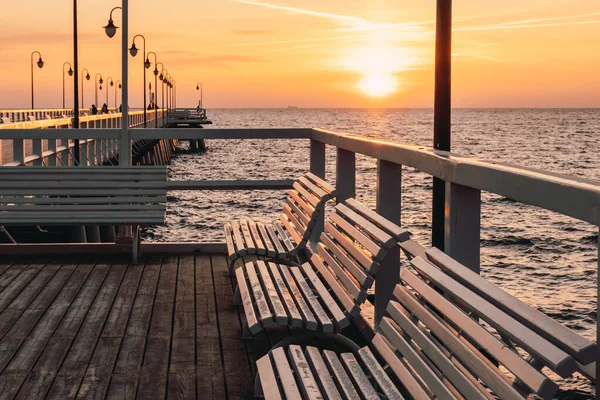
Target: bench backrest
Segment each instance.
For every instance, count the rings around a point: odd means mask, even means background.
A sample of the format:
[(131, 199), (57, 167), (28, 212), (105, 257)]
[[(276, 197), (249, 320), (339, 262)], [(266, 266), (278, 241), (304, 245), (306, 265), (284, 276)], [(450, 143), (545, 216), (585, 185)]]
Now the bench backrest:
[[(559, 386), (541, 371), (545, 367), (566, 378), (578, 369), (577, 360), (588, 365), (597, 355), (597, 346), (490, 283), (437, 249), (426, 249), (411, 240), (400, 245), (412, 261), (401, 269), (401, 282), (394, 291), (395, 298), (388, 304), (389, 317), (383, 317), (372, 344), (408, 390), (414, 397), (435, 395), (440, 398), (455, 398), (457, 392), (466, 398), (491, 398), (487, 388), (503, 399), (522, 399), (533, 393), (549, 400), (556, 392)], [(479, 319), (485, 321), (487, 328), (479, 323)]]
[(344, 311), (351, 316), (359, 315), (360, 307), (367, 297), (367, 292), (373, 284), (375, 275), (390, 249), (396, 246), (398, 241), (407, 239), (409, 235), (398, 226), (387, 220), (354, 199), (348, 199), (343, 203), (337, 205), (326, 221), (324, 231), (320, 236), (315, 252), (311, 256), (310, 261), (335, 294)]
[(167, 176), (165, 166), (149, 167), (0, 167), (0, 225), (75, 225), (79, 224), (124, 225), (144, 225), (163, 224), (166, 211)]
[(323, 211), (326, 202), (337, 196), (337, 190), (330, 184), (321, 178), (309, 172), (302, 177), (295, 181), (284, 206), (283, 211), (280, 215), (280, 222), (290, 234), (298, 247), (302, 247), (307, 243), (311, 236), (314, 227), (319, 216)]

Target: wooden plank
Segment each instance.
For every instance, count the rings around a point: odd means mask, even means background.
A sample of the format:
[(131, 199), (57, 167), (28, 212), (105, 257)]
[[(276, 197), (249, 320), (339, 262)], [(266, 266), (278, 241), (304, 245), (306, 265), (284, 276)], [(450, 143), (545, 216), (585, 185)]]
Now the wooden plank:
[(238, 255), (243, 257), (243, 256), (247, 254), (247, 250), (242, 239), (241, 227), (240, 226), (239, 220), (233, 220), (231, 223), (235, 245), (236, 245)]
[(307, 229), (296, 217), (292, 212), (287, 204), (284, 208), (284, 215), (280, 215), (280, 220), (284, 225), (288, 232), (297, 243), (301, 242), (304, 234)]
[(113, 204), (132, 203), (142, 203), (147, 204), (164, 203), (168, 200), (165, 195), (160, 196), (120, 196), (72, 197), (74, 196), (66, 197), (23, 197), (1, 197), (0, 202), (3, 204), (34, 204), (39, 205), (50, 204), (54, 204), (58, 203), (63, 204), (104, 204), (109, 203)]
[(262, 241), (264, 244), (266, 248), (266, 256), (271, 258), (277, 256), (277, 251), (276, 253), (275, 248), (270, 238), (264, 223), (260, 222), (257, 222), (256, 224), (261, 237), (262, 237)]
[(368, 377), (367, 377), (356, 359), (352, 353), (342, 353), (341, 358), (342, 362), (359, 392), (361, 393), (361, 397), (367, 400), (379, 400), (379, 396), (369, 381)]
[[(44, 264), (35, 263), (30, 265), (26, 264), (16, 264), (14, 269), (6, 276), (5, 283), (0, 285), (5, 287), (0, 296), (0, 313), (6, 309), (11, 303), (36, 276), (43, 268)], [(11, 280), (11, 276), (15, 277)]]
[(296, 283), (292, 277), (289, 267), (283, 265), (279, 265), (280, 271), (283, 277), (284, 282), (286, 282), (291, 294), (293, 299), (295, 300), (302, 317), (304, 324), (304, 329), (316, 331), (318, 327), (317, 321), (314, 315), (302, 295)]
[(437, 397), (447, 399), (454, 399), (456, 398), (438, 377), (420, 357), (418, 353), (411, 346), (396, 329), (391, 321), (388, 317), (384, 317), (381, 321), (380, 328), (386, 337), (400, 352), (420, 377), (426, 382), (428, 386)]
[(322, 302), (329, 311), (329, 313), (335, 321), (337, 326), (342, 329), (349, 325), (349, 320), (340, 308), (336, 302), (312, 269), (313, 267), (308, 263), (304, 263), (301, 267), (306, 277), (311, 284), (312, 288), (316, 291)]
[(305, 357), (310, 367), (317, 378), (316, 380), (322, 393), (324, 393), (324, 398), (331, 400), (342, 400), (342, 398), (323, 359), (319, 350), (315, 347), (307, 346), (305, 352)]
[(316, 209), (320, 206), (320, 199), (304, 187), (298, 182), (293, 183), (293, 188), (297, 191)]
[[(66, 194), (64, 190), (60, 189), (16, 189), (10, 190), (0, 189), (0, 196), (63, 196)], [(167, 190), (149, 189), (137, 189), (120, 189), (111, 191), (110, 196), (164, 196), (166, 191)], [(71, 195), (80, 196), (99, 196), (106, 195), (106, 189), (76, 189), (69, 189), (68, 193)]]
[(247, 254), (257, 254), (257, 249), (249, 230), (248, 221), (244, 219), (243, 219), (239, 221), (239, 222), (242, 234), (247, 252)]
[(478, 316), (506, 335), (513, 341), (533, 355), (544, 361), (548, 367), (563, 377), (570, 376), (577, 368), (575, 360), (570, 356), (551, 343), (487, 301), (454, 280), (428, 262), (420, 258), (411, 260), (411, 264), (422, 274), (426, 275), (430, 280), (444, 290), (463, 306), (468, 307)]
[(367, 295), (365, 290), (361, 290), (356, 282), (352, 279), (332, 256), (328, 252), (321, 243), (317, 243), (317, 254), (326, 262), (328, 266), (333, 272), (345, 289), (359, 304), (366, 300)]
[(297, 219), (306, 227), (309, 229), (313, 226), (311, 226), (312, 219), (302, 211), (302, 209), (292, 200), (294, 199), (287, 199), (285, 207), (289, 207), (289, 208)]
[(302, 394), (303, 399), (314, 400), (319, 400), (323, 398), (313, 374), (300, 346), (296, 345), (290, 345), (288, 348), (288, 356), (296, 376), (298, 385)]
[(254, 266), (254, 262), (249, 262), (244, 265), (248, 276), (248, 279), (253, 296), (253, 305), (255, 305), (258, 313), (258, 318), (262, 326), (265, 328), (273, 325), (274, 321), (273, 314), (269, 307), (263, 291)]
[(162, 261), (157, 290), (155, 297), (154, 306), (148, 337), (161, 337), (163, 338), (171, 336), (176, 286), (176, 281), (178, 266), (178, 258), (170, 256), (165, 256)]
[(311, 257), (310, 261), (317, 269), (320, 275), (327, 283), (329, 287), (334, 293), (336, 297), (342, 304), (345, 308), (347, 313), (353, 316), (357, 315), (359, 311), (359, 307), (355, 304), (354, 299), (346, 290), (335, 277), (331, 271), (327, 268), (320, 257), (316, 254)]
[(408, 233), (395, 223), (383, 217), (367, 207), (363, 204), (355, 199), (350, 198), (346, 202), (347, 205), (368, 219), (382, 229), (395, 238), (395, 240), (401, 242), (407, 240), (409, 237)]
[(369, 220), (356, 212), (344, 204), (338, 204), (336, 207), (337, 212), (360, 227), (374, 239), (378, 241), (382, 247), (389, 250), (392, 246), (396, 245), (396, 241), (388, 233), (381, 229)]
[(14, 190), (20, 189), (27, 190), (47, 187), (62, 190), (66, 194), (69, 190), (84, 187), (91, 189), (97, 189), (116, 190), (125, 188), (128, 189), (132, 187), (157, 190), (163, 188), (166, 192), (166, 181), (137, 181), (133, 182), (127, 181), (104, 181), (88, 180), (84, 178), (80, 180), (66, 180), (42, 181), (32, 182), (26, 181), (24, 182), (20, 180), (16, 181), (5, 181), (1, 179), (3, 189)]
[(210, 256), (195, 256), (196, 270), (196, 343), (197, 365), (197, 398), (219, 399), (226, 398), (219, 334), (219, 330), (216, 306), (215, 291)]
[(267, 254), (266, 247), (259, 235), (256, 224), (257, 223), (251, 220), (248, 220), (248, 225), (250, 232), (251, 235), (256, 247), (256, 253), (260, 255), (265, 255)]
[(302, 185), (317, 196), (321, 202), (326, 201), (330, 198), (330, 195), (324, 190), (306, 178), (301, 176), (298, 180)]
[(274, 263), (270, 262), (268, 266), (273, 278), (274, 283), (279, 297), (285, 308), (286, 312), (289, 317), (288, 323), (294, 327), (302, 327), (303, 321), (299, 311), (279, 271), (278, 266)]
[(598, 346), (551, 318), (521, 301), (489, 282), (437, 249), (433, 248), (427, 251), (427, 258), (439, 267), (454, 274), (471, 288), (484, 298), (534, 331), (569, 354), (575, 357), (582, 364), (590, 363), (597, 358)]
[(279, 257), (283, 257), (287, 251), (284, 248), (282, 244), (283, 243), (277, 235), (276, 230), (276, 228), (271, 224), (266, 224), (265, 227), (273, 245), (274, 245), (276, 253), (275, 256)]
[[(416, 291), (439, 312), (446, 316), (467, 335), (477, 343), (510, 371), (521, 379), (529, 388), (545, 397), (545, 394), (555, 392), (558, 388), (555, 383), (528, 363), (504, 343), (497, 339), (482, 326), (465, 314), (461, 310), (408, 270), (403, 270), (400, 277)], [(397, 298), (404, 297), (401, 290), (397, 287), (394, 293)]]
[(433, 393), (428, 393), (415, 377), (414, 377), (405, 364), (385, 340), (381, 334), (377, 333), (372, 340), (373, 345), (378, 353), (402, 384), (403, 386), (415, 400), (427, 400), (433, 398)]
[(28, 263), (15, 263), (0, 276), (0, 292), (4, 297), (4, 290), (10, 286), (11, 282), (19, 276), (23, 270), (27, 267)]
[(239, 293), (246, 318), (246, 322), (251, 333), (255, 335), (263, 329), (258, 322), (258, 318), (254, 309), (252, 298), (252, 296), (249, 291), (244, 272), (244, 268), (238, 268), (235, 272), (237, 280)]
[(133, 305), (144, 268), (144, 264), (128, 266), (119, 291), (113, 303), (101, 334), (102, 337), (123, 337), (125, 333)]
[(275, 221), (274, 226), (277, 231), (279, 235), (280, 240), (283, 244), (288, 252), (292, 252), (295, 248), (295, 247), (291, 242), (283, 227), (279, 221)]
[(337, 193), (337, 189), (327, 181), (316, 175), (311, 172), (306, 172), (305, 176), (320, 187), (326, 191), (333, 197)]
[(367, 289), (371, 287), (374, 281), (373, 277), (365, 272), (344, 250), (337, 245), (327, 233), (322, 233), (320, 237), (321, 243), (323, 243), (336, 258), (340, 265), (353, 276), (353, 278), (357, 281), (361, 288), (365, 288)]
[(346, 399), (357, 400), (361, 399), (346, 371), (342, 365), (336, 353), (330, 350), (325, 350), (323, 353), (323, 357), (331, 373), (332, 377), (335, 381), (338, 388)]
[[(364, 234), (354, 226), (344, 219), (339, 215), (335, 213), (331, 213), (329, 217), (337, 226), (336, 233), (338, 234), (331, 233), (348, 251), (353, 252), (354, 257), (368, 263), (372, 262), (369, 256), (360, 249), (355, 246), (349, 239), (345, 240), (341, 240), (338, 236), (345, 237), (347, 236), (355, 240), (369, 252), (375, 260), (381, 261), (387, 253), (383, 248), (376, 243), (368, 236)], [(346, 244), (353, 244), (347, 248)], [(340, 235), (343, 231), (345, 235)], [(329, 222), (327, 224), (331, 225)]]
[(281, 394), (273, 366), (271, 362), (269, 354), (268, 354), (261, 358), (257, 362), (257, 368), (264, 397), (267, 400), (282, 400)]
[(301, 400), (302, 398), (291, 369), (283, 348), (279, 347), (271, 351), (270, 355), (277, 370), (279, 377), (286, 399), (293, 400)]
[[(477, 386), (472, 383), (440, 350), (425, 333), (418, 329), (409, 316), (405, 313), (401, 311), (401, 307), (398, 303), (391, 301), (387, 308), (388, 313), (404, 332), (407, 335), (418, 345), (421, 350), (435, 365), (460, 393), (470, 399), (486, 399)], [(459, 357), (468, 354), (469, 350), (463, 348), (464, 352), (459, 352)]]
[(288, 325), (288, 316), (277, 291), (274, 285), (266, 265), (264, 261), (260, 260), (256, 262), (258, 269), (258, 276), (265, 290), (266, 297), (275, 318), (275, 322), (279, 325)]
[(223, 351), (223, 357), (224, 381), (226, 382), (227, 394), (229, 398), (247, 398), (251, 396), (253, 387), (252, 372), (245, 345), (241, 339), (242, 335), (242, 329), (237, 309), (233, 306), (232, 283), (228, 271), (226, 258), (222, 256), (211, 256), (212, 269), (214, 278), (218, 327), (221, 337), (221, 347)]
[(422, 246), (417, 242), (412, 240), (408, 240), (399, 243), (399, 245), (405, 253), (408, 256), (409, 260), (419, 256), (423, 259), (427, 259), (426, 252), (426, 248)]
[(138, 399), (162, 399), (166, 398), (166, 387), (169, 357), (169, 353), (171, 340), (170, 336), (166, 337), (156, 336), (149, 336), (147, 341), (142, 369), (140, 375), (137, 396)]
[(295, 190), (291, 190), (290, 193), (291, 198), (297, 203), (306, 215), (309, 216), (309, 219), (315, 219), (316, 215), (316, 208), (311, 204), (303, 199), (299, 192)]
[(137, 389), (138, 379), (138, 375), (134, 374), (114, 374), (111, 378), (111, 382), (106, 398), (108, 400), (131, 400), (135, 399)]
[(302, 293), (304, 298), (310, 306), (313, 312), (316, 317), (323, 332), (334, 332), (334, 325), (314, 294), (305, 279), (299, 267), (291, 267), (290, 270), (294, 277)]
[[(110, 211), (139, 211), (147, 212), (152, 211), (166, 211), (166, 204), (137, 204), (133, 205), (125, 204), (83, 204), (63, 205), (59, 199), (55, 198), (55, 204), (49, 205), (16, 205), (0, 206), (0, 212), (9, 212), (14, 213), (19, 216), (24, 216), (31, 213), (31, 218), (35, 218), (39, 213), (46, 212), (61, 212), (70, 211), (77, 212), (87, 211), (91, 212)], [(104, 203), (112, 203), (110, 198), (104, 198)], [(139, 198), (138, 198), (137, 203), (147, 203)]]
[(231, 229), (231, 225), (228, 221), (224, 226), (224, 236), (226, 240), (227, 251), (230, 261), (233, 261), (240, 257), (236, 254), (236, 249), (234, 245), (233, 238), (233, 233)]

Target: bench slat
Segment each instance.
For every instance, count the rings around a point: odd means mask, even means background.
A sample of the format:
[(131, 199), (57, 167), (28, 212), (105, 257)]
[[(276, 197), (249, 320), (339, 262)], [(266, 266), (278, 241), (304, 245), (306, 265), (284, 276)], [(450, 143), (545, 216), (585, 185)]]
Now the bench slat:
[(340, 308), (336, 302), (312, 269), (313, 267), (308, 263), (304, 263), (301, 267), (308, 280), (321, 299), (325, 306), (327, 308), (338, 326), (342, 329), (349, 325), (348, 319)]
[(299, 193), (295, 190), (291, 190), (290, 195), (299, 206), (300, 206), (304, 213), (314, 219), (313, 215), (315, 211), (315, 208), (304, 200)]
[(258, 320), (252, 304), (252, 297), (248, 289), (244, 273), (244, 268), (238, 268), (235, 272), (238, 284), (238, 288), (243, 306), (248, 326), (252, 334), (255, 334), (259, 332), (261, 328), (258, 322)]
[(428, 262), (420, 258), (411, 259), (411, 264), (421, 273), (451, 296), (463, 306), (472, 310), (480, 317), (502, 333), (506, 334), (510, 339), (536, 357), (544, 361), (549, 368), (563, 377), (567, 377), (577, 370), (577, 365), (573, 358), (498, 308), (448, 276)]
[(245, 248), (247, 249), (247, 253), (252, 255), (257, 253), (255, 245), (251, 235), (250, 232), (248, 225), (248, 221), (244, 219), (243, 219), (239, 221), (240, 225), (240, 226), (242, 234), (245, 244)]
[(309, 180), (305, 177), (302, 177), (298, 179), (298, 180), (301, 184), (311, 192), (315, 194), (322, 201), (330, 197), (328, 193), (324, 190)]
[(332, 322), (320, 303), (312, 291), (301, 272), (300, 268), (296, 267), (291, 267), (290, 269), (296, 280), (297, 284), (306, 300), (310, 306), (320, 325), (323, 332), (327, 332), (329, 333), (334, 331), (334, 327)]
[[(552, 396), (558, 388), (555, 383), (528, 363), (504, 343), (497, 339), (481, 325), (472, 319), (440, 294), (404, 267), (401, 272), (401, 279), (416, 291), (423, 298), (451, 321), (510, 371), (532, 390), (545, 399), (548, 395)], [(404, 295), (398, 286), (393, 293), (398, 298)]]
[(357, 387), (361, 394), (361, 398), (368, 400), (378, 400), (380, 399), (377, 393), (369, 381), (368, 377), (367, 377), (352, 353), (342, 353), (341, 358), (342, 362), (349, 374), (356, 387)]
[(255, 244), (256, 248), (256, 253), (259, 255), (265, 255), (267, 254), (266, 247), (263, 242), (258, 232), (257, 227), (255, 222), (251, 220), (247, 220), (250, 233)]
[(343, 305), (349, 315), (354, 316), (358, 315), (359, 311), (359, 307), (355, 304), (354, 299), (339, 282), (331, 272), (327, 269), (319, 255), (314, 254), (311, 258), (311, 262), (317, 269), (321, 277), (326, 281), (328, 285), (334, 293), (336, 297)]
[(254, 262), (247, 262), (245, 266), (246, 271), (250, 285), (254, 298), (254, 303), (256, 306), (258, 313), (258, 317), (263, 327), (268, 327), (273, 325), (274, 323), (273, 315), (268, 305), (254, 266)]
[(260, 378), (263, 394), (265, 399), (274, 400), (282, 400), (281, 394), (277, 380), (275, 374), (274, 368), (271, 362), (269, 353), (259, 359), (256, 363), (258, 373)]
[(311, 400), (322, 400), (323, 398), (316, 381), (300, 346), (296, 345), (290, 345), (288, 348), (288, 354), (294, 370), (298, 379), (297, 381), (299, 384), (304, 399)]
[(310, 179), (313, 183), (317, 185), (328, 193), (332, 197), (336, 196), (337, 193), (337, 189), (332, 185), (328, 182), (322, 178), (316, 175), (311, 172), (307, 172), (306, 177)]
[(381, 319), (380, 328), (387, 338), (400, 352), (407, 360), (415, 371), (434, 393), (438, 397), (442, 399), (457, 399), (438, 377), (420, 357), (416, 351), (411, 347), (393, 325), (388, 317), (385, 317)]
[(260, 260), (256, 262), (257, 268), (258, 266), (259, 277), (266, 291), (266, 299), (270, 304), (274, 314), (276, 323), (279, 325), (286, 325), (288, 322), (288, 317), (286, 312), (273, 283), (265, 262)]
[(320, 199), (304, 187), (297, 182), (293, 183), (293, 188), (305, 198), (312, 206), (316, 208), (320, 203)]
[(82, 188), (91, 189), (116, 189), (129, 188), (133, 186), (137, 188), (145, 188), (156, 189), (167, 188), (166, 180), (146, 181), (139, 181), (132, 183), (132, 181), (100, 181), (83, 179), (79, 180), (57, 181), (39, 181), (35, 182), (25, 181), (4, 181), (0, 176), (0, 180), (3, 189), (8, 190), (47, 188), (57, 189), (65, 191), (72, 189), (78, 189)]
[(262, 240), (266, 248), (266, 255), (271, 258), (276, 257), (277, 253), (273, 244), (270, 239), (264, 223), (260, 222), (256, 222), (256, 225)]
[(0, 204), (37, 204), (41, 205), (58, 204), (66, 205), (73, 204), (131, 204), (140, 203), (155, 204), (166, 203), (167, 199), (164, 195), (162, 196), (140, 196), (98, 197), (22, 197), (0, 197)]
[(359, 284), (361, 288), (370, 288), (374, 281), (373, 277), (365, 273), (363, 269), (338, 246), (327, 233), (322, 233), (320, 239), (321, 241), (337, 259), (340, 265), (352, 275)]
[(283, 348), (279, 347), (270, 352), (277, 370), (285, 395), (286, 399), (293, 400), (301, 400), (302, 398), (295, 380), (291, 369)]
[(342, 392), (346, 399), (358, 399), (360, 398), (351, 380), (346, 371), (342, 365), (336, 353), (326, 349), (323, 353), (323, 357), (328, 367), (332, 374), (333, 379), (335, 379), (337, 386)]
[(276, 252), (275, 256), (281, 257), (286, 251), (282, 245), (282, 240), (281, 242), (278, 236), (277, 237), (276, 229), (273, 225), (269, 224), (268, 223), (265, 227), (273, 245), (275, 246), (275, 250)]
[(11, 190), (0, 189), (0, 196), (63, 196), (67, 195), (74, 196), (102, 196), (106, 195), (115, 196), (164, 196), (165, 194), (166, 188), (162, 190), (154, 189), (121, 189), (112, 191), (108, 194), (106, 190), (94, 189), (70, 189), (68, 193), (61, 189), (28, 189), (24, 188)]
[(80, 204), (64, 205), (59, 203), (51, 205), (41, 205), (37, 204), (33, 205), (0, 205), (0, 219), (3, 212), (7, 212), (19, 215), (30, 213), (33, 218), (35, 218), (36, 214), (42, 212), (57, 212), (61, 211), (88, 212), (112, 211), (116, 212), (123, 211), (140, 211), (141, 206), (144, 211), (159, 211), (166, 212), (166, 204), (143, 204), (146, 202), (140, 202), (140, 204)]
[(312, 225), (313, 225), (311, 218), (304, 213), (295, 202), (288, 199), (286, 202), (286, 204), (295, 217), (303, 224), (303, 228), (310, 229), (312, 229)]
[(388, 234), (394, 237), (396, 241), (403, 241), (409, 239), (408, 233), (395, 223), (386, 219), (356, 200), (351, 198), (352, 199), (348, 199), (347, 204), (353, 209), (368, 219), (380, 228), (384, 230)]
[(364, 347), (358, 351), (360, 357), (366, 367), (379, 386), (387, 397), (389, 400), (404, 400), (404, 397), (400, 393), (394, 384), (383, 369), (379, 364), (368, 347)]
[(345, 205), (343, 204), (339, 204), (335, 207), (341, 215), (358, 225), (372, 237), (380, 243), (382, 247), (388, 250), (392, 248), (397, 242), (388, 234), (374, 224)]
[(298, 237), (300, 241), (303, 239), (303, 233), (309, 228), (301, 222), (288, 205), (286, 204), (283, 209), (285, 216), (288, 218), (283, 220), (293, 225), (289, 226), (286, 226), (288, 232), (293, 233)]
[(240, 257), (237, 255), (233, 240), (233, 233), (231, 229), (231, 224), (232, 223), (228, 222), (224, 225), (224, 236), (225, 236), (228, 255), (229, 260), (232, 261), (236, 260), (236, 259)]
[(317, 245), (317, 254), (326, 262), (328, 266), (335, 274), (340, 283), (343, 285), (346, 290), (358, 303), (362, 303), (366, 298), (366, 291), (360, 289), (358, 285), (344, 270), (333, 258), (323, 246), (320, 242)]
[(299, 310), (302, 315), (302, 319), (305, 324), (305, 328), (309, 330), (316, 331), (318, 327), (318, 324), (312, 312), (302, 296), (300, 291), (289, 270), (289, 266), (279, 265), (280, 270), (285, 282), (286, 282), (291, 294), (297, 305)]
[(408, 257), (410, 260), (416, 257), (420, 257), (424, 259), (427, 259), (426, 253), (426, 249), (414, 240), (408, 240), (399, 243), (399, 245)]
[(234, 242), (236, 246), (239, 256), (245, 256), (247, 253), (244, 243), (242, 239), (241, 227), (240, 226), (239, 220), (233, 220), (231, 224), (231, 227), (233, 232)]
[(569, 354), (582, 364), (593, 362), (597, 356), (598, 346), (546, 315), (522, 302), (486, 280), (437, 249), (427, 250), (427, 257), (436, 265), (445, 271), (449, 271), (456, 276), (485, 299), (496, 305), (496, 306)]
[[(337, 231), (344, 232), (363, 246), (367, 251), (371, 253), (374, 258), (381, 262), (387, 253), (388, 252), (357, 229), (351, 224), (335, 213), (330, 214), (330, 219), (338, 226)], [(362, 253), (368, 260), (368, 256), (354, 246), (352, 247), (356, 253)], [(360, 255), (355, 253), (354, 256), (359, 260)]]
[(320, 389), (325, 395), (327, 400), (343, 400), (336, 386), (319, 350), (315, 347), (307, 346), (305, 352), (305, 356), (314, 374), (316, 374), (318, 378), (318, 382)]
[(302, 318), (298, 309), (279, 271), (278, 266), (274, 263), (269, 263), (269, 269), (273, 277), (274, 282), (277, 290), (291, 321), (291, 325), (295, 327), (303, 327)]
[(280, 221), (283, 225), (287, 232), (296, 243), (297, 247), (302, 242), (302, 238), (298, 233), (295, 227), (300, 225), (297, 221), (294, 221), (294, 225), (290, 220), (292, 217), (288, 210), (284, 206), (284, 214), (280, 214)]
[(273, 224), (276, 229), (281, 241), (285, 247), (287, 251), (291, 253), (295, 248), (291, 242), (289, 237), (286, 233), (282, 225), (279, 221), (277, 221)]

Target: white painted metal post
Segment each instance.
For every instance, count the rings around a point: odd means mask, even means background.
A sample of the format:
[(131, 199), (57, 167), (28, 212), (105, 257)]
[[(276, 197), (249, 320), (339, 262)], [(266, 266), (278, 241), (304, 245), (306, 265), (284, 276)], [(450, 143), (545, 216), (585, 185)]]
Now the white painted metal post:
[[(401, 196), (402, 166), (388, 161), (378, 160), (377, 169), (377, 213), (396, 224), (400, 225), (401, 217)], [(392, 297), (394, 288), (399, 281), (400, 265), (400, 250), (399, 246), (395, 246), (382, 261), (375, 280), (375, 326), (378, 326), (381, 319), (386, 313), (387, 304)]]
[(445, 202), (445, 216), (444, 251), (449, 255), (473, 271), (479, 273), (480, 271), (480, 229), (481, 207), (481, 191), (476, 189), (452, 183), (446, 183)]
[(24, 139), (14, 139), (13, 142), (13, 162), (19, 162), (24, 165), (25, 153), (25, 143)]
[(355, 197), (356, 183), (356, 167), (355, 169), (356, 159), (355, 154), (356, 153), (339, 148), (337, 149), (336, 176), (336, 186), (338, 191), (337, 200), (338, 204), (350, 198)]
[[(310, 140), (310, 172), (324, 179), (326, 175), (325, 169), (326, 147), (324, 143), (311, 139)], [(324, 229), (324, 212), (317, 217), (316, 224), (311, 235), (310, 241), (311, 245), (317, 242), (320, 235)]]
[(41, 166), (42, 164), (42, 160), (41, 158), (43, 152), (42, 149), (42, 140), (40, 139), (33, 139), (32, 142), (32, 155), (35, 155), (41, 157), (39, 158), (35, 160), (34, 160), (32, 164), (37, 166)]
[(48, 157), (46, 162), (48, 166), (56, 166), (57, 164), (57, 156), (56, 152), (57, 144), (57, 140), (55, 139), (49, 139), (48, 142), (48, 149), (51, 153)]

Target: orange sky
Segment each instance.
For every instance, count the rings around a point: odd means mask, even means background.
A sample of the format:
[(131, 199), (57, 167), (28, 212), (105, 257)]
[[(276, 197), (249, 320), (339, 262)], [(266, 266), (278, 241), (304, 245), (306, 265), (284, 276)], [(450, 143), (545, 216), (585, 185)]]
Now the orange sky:
[[(155, 52), (177, 81), (179, 106), (196, 106), (199, 97), (195, 82), (203, 82), (205, 107), (285, 107), (290, 104), (305, 107), (433, 107), (433, 66), (435, 1), (381, 0), (174, 0), (130, 0), (130, 35), (141, 33), (147, 37), (147, 50)], [(587, 0), (506, 0), (502, 2), (483, 0), (454, 0), (453, 103), (455, 107), (600, 107), (600, 2)], [(35, 68), (36, 108), (59, 107), (62, 102), (61, 65), (72, 58), (72, 2), (68, 0), (0, 0), (2, 12), (0, 30), (0, 108), (30, 107), (30, 53), (39, 49), (46, 64), (42, 69)], [(80, 66), (114, 79), (120, 79), (120, 29), (115, 38), (107, 38), (101, 27), (106, 25), (110, 9), (121, 1), (88, 0), (79, 2), (80, 48)], [(130, 59), (131, 105), (142, 105), (142, 56)], [(91, 80), (85, 83), (85, 105), (89, 106), (94, 100), (94, 88)], [(67, 107), (72, 105), (72, 78), (67, 77)], [(116, 24), (121, 27), (121, 13), (117, 10), (114, 15)], [(114, 93), (109, 91), (109, 105), (113, 107)], [(148, 72), (148, 81), (153, 83), (153, 74)], [(99, 95), (104, 103), (105, 95), (103, 90)]]

